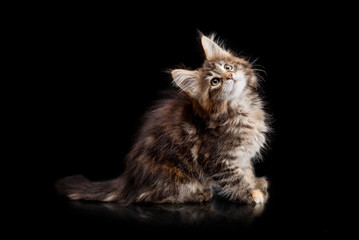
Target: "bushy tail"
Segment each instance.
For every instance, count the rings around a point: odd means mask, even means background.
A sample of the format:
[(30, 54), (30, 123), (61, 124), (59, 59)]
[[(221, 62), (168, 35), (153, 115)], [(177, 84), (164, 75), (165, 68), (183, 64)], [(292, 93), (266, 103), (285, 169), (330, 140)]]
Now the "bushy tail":
[(67, 197), (72, 200), (78, 200), (101, 201), (107, 201), (105, 202), (114, 201), (119, 201), (121, 193), (121, 178), (109, 181), (99, 182), (93, 182), (81, 175), (76, 175), (74, 176), (67, 177), (56, 182), (56, 188), (59, 194), (63, 195)]

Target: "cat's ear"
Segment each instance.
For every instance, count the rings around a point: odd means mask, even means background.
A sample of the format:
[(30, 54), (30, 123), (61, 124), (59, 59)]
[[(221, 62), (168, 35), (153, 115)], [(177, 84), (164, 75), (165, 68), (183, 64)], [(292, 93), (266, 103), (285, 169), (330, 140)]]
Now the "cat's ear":
[(207, 60), (211, 60), (217, 58), (223, 58), (231, 56), (231, 54), (222, 48), (217, 44), (213, 41), (213, 37), (209, 38), (203, 35), (202, 34), (201, 40), (202, 46), (204, 50), (205, 54)]
[(173, 78), (173, 82), (185, 92), (191, 96), (194, 97), (196, 96), (199, 89), (198, 83), (199, 81), (199, 72), (196, 70), (193, 71), (189, 70), (180, 69), (176, 69), (171, 72)]

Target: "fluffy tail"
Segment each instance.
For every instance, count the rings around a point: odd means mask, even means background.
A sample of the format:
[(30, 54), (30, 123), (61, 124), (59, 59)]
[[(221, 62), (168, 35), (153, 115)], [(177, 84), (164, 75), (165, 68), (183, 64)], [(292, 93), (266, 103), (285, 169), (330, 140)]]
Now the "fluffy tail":
[(76, 175), (74, 176), (67, 177), (56, 182), (56, 188), (59, 194), (67, 197), (72, 200), (80, 200), (99, 201), (103, 201), (107, 202), (112, 201), (120, 201), (121, 189), (122, 186), (120, 178), (115, 180), (100, 182), (93, 182), (81, 175)]

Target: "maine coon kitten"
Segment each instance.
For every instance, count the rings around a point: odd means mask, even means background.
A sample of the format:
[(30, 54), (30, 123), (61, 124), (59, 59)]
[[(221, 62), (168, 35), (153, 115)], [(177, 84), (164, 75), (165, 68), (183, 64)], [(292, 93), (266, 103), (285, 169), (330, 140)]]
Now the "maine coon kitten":
[(144, 202), (163, 203), (201, 202), (210, 200), (215, 192), (231, 200), (249, 204), (266, 202), (268, 195), (267, 188), (268, 184), (265, 178), (256, 178), (251, 160), (258, 155), (265, 144), (268, 128), (262, 102), (257, 92), (257, 77), (249, 62), (239, 57), (219, 46), (212, 37), (202, 36), (201, 41), (206, 58), (201, 68), (194, 70), (177, 69), (172, 71), (173, 82), (178, 86), (180, 90), (170, 94), (168, 98), (159, 101), (145, 116), (145, 122), (141, 128), (136, 141), (126, 158), (126, 167), (124, 172), (119, 178), (104, 182), (92, 182), (81, 176), (74, 176), (63, 179), (57, 182), (57, 188), (60, 193), (73, 200), (114, 201), (122, 202), (126, 204)]

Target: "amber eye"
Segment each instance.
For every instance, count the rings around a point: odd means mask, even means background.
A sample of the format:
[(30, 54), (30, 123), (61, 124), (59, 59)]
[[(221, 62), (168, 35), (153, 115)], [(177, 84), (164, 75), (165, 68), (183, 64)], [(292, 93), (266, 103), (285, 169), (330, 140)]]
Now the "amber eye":
[(233, 66), (229, 65), (230, 64), (225, 64), (224, 66), (225, 70), (230, 71), (233, 69)]
[(211, 81), (211, 85), (213, 86), (217, 86), (220, 82), (220, 79), (218, 78), (213, 78)]

